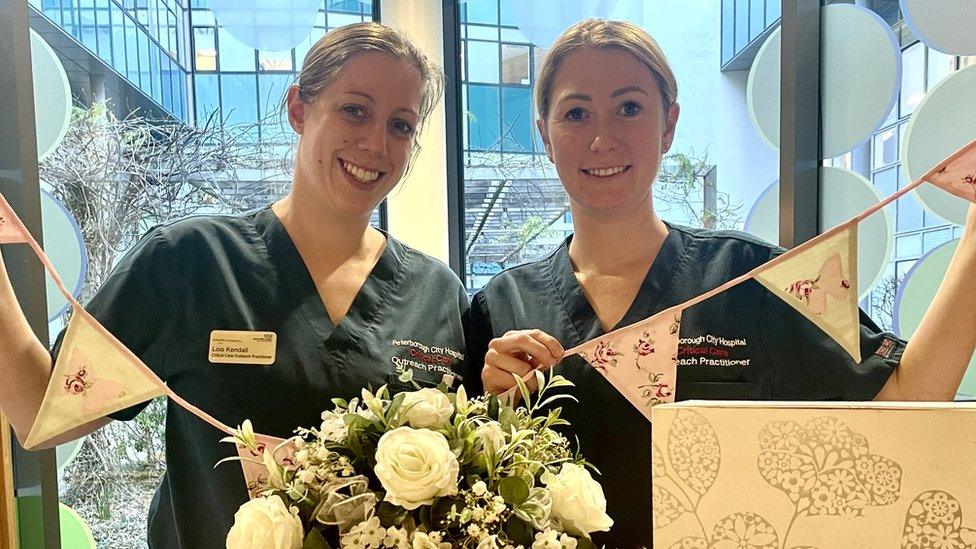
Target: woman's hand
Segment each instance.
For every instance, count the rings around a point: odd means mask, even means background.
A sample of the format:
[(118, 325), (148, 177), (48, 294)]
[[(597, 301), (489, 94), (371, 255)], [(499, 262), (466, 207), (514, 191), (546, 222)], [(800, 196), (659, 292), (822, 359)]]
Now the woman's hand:
[[(562, 359), (564, 350), (558, 340), (546, 333), (536, 329), (534, 330), (515, 330), (507, 332), (501, 337), (493, 339), (489, 344), (482, 375), (484, 389), (486, 393), (501, 394), (516, 386), (514, 375), (523, 378), (530, 372), (536, 369), (544, 371), (550, 369)], [(537, 387), (533, 376), (526, 383), (530, 391), (535, 391)]]

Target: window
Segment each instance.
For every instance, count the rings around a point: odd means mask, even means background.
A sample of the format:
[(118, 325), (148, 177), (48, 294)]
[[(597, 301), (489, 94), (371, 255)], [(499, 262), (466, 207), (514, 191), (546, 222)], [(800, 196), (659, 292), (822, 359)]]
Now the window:
[(921, 101), (925, 93), (925, 47), (921, 42), (916, 44), (904, 50), (902, 54), (902, 64), (903, 62), (900, 107), (900, 116), (906, 116), (911, 114)]
[(215, 41), (215, 29), (208, 27), (194, 27), (193, 32), (194, 56), (194, 68), (198, 71), (217, 71), (217, 53)]
[(874, 136), (873, 168), (881, 168), (892, 164), (898, 161), (898, 128), (892, 127)]
[(502, 59), (502, 84), (520, 84), (527, 85), (530, 83), (529, 72), (529, 46), (506, 44), (501, 45)]
[(471, 150), (497, 150), (498, 146), (500, 114), (499, 97), (499, 88), (493, 86), (469, 85), (467, 91), (468, 108), (466, 113), (467, 117), (470, 146)]
[(503, 87), (502, 92), (503, 118), (502, 116), (503, 132), (502, 149), (508, 152), (532, 152), (532, 135), (534, 128), (531, 100), (531, 88), (515, 88)]
[(499, 44), (496, 42), (487, 42), (468, 40), (466, 46), (466, 52), (469, 60), (467, 70), (468, 80), (472, 82), (489, 83), (499, 83)]
[(222, 72), (235, 71), (254, 71), (255, 67), (254, 50), (239, 41), (223, 28), (218, 29), (218, 47), (220, 62), (219, 67)]

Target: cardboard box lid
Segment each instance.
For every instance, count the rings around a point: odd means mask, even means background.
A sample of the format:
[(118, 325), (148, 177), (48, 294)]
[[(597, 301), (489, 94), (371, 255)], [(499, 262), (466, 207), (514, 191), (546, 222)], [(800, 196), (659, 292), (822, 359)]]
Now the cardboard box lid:
[(653, 409), (686, 408), (741, 408), (796, 409), (818, 409), (833, 410), (852, 409), (893, 410), (964, 411), (969, 412), (976, 411), (976, 401), (938, 402), (851, 401), (764, 401), (708, 400), (689, 400), (680, 402), (658, 405)]

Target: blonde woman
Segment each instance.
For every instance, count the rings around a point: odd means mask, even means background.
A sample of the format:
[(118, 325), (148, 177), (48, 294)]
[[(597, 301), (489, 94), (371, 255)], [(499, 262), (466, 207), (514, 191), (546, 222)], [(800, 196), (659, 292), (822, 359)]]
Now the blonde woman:
[[(567, 348), (691, 299), (769, 260), (782, 250), (741, 232), (693, 230), (664, 222), (655, 214), (651, 189), (663, 156), (671, 147), (679, 114), (676, 79), (660, 47), (646, 32), (629, 23), (593, 19), (572, 26), (553, 44), (540, 70), (535, 92), (541, 136), (570, 200), (575, 234), (546, 258), (499, 273), (473, 300), (467, 327), (470, 362), (484, 362), (482, 378), (486, 391), (498, 393), (513, 387), (513, 376), (557, 364)], [(815, 326), (753, 280), (740, 285), (682, 313), (676, 399), (947, 400), (953, 398), (976, 343), (976, 296), (964, 283), (965, 270), (976, 271), (976, 249), (973, 242), (974, 216), (972, 208), (963, 238), (939, 295), (909, 345), (862, 315), (860, 364)], [(646, 420), (594, 369), (576, 355), (562, 362), (557, 370), (576, 383), (579, 404), (563, 407), (584, 454), (601, 472), (613, 529), (593, 540), (613, 548), (651, 545), (651, 430)], [(651, 352), (651, 341), (640, 351)]]
[[(88, 305), (88, 310), (179, 394), (229, 426), (250, 418), (258, 432), (286, 437), (298, 426), (315, 426), (332, 398), (357, 396), (363, 386), (397, 385), (397, 371), (424, 363), (414, 371), (414, 380), (430, 386), (462, 378), (464, 344), (460, 319), (468, 300), (459, 281), (447, 267), (369, 226), (370, 213), (401, 179), (416, 149), (417, 134), (439, 97), (440, 73), (404, 36), (377, 23), (362, 23), (331, 30), (309, 51), (296, 84), (289, 89), (286, 102), (289, 122), (299, 137), (292, 188), (287, 196), (273, 205), (241, 215), (193, 218), (152, 228), (126, 257)], [(217, 443), (223, 434), (179, 407), (168, 406), (166, 434), (167, 470), (149, 512), (149, 545), (154, 548), (222, 548), (235, 511), (248, 498), (240, 467), (213, 465), (234, 452), (232, 445)], [(0, 317), (13, 320), (0, 329), (0, 403), (22, 440), (28, 434), (50, 377), (51, 357), (24, 321), (0, 261)], [(209, 359), (209, 341), (213, 330), (276, 332), (275, 363), (260, 367)], [(106, 418), (81, 427), (56, 443), (81, 436), (111, 421)], [(131, 419), (143, 405), (114, 415), (115, 419)]]

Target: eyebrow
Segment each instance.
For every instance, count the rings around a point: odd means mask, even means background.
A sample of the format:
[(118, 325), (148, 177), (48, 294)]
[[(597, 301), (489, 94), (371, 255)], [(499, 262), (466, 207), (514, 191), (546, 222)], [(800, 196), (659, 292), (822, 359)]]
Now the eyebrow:
[[(627, 86), (616, 90), (611, 93), (609, 97), (614, 98), (632, 92), (638, 92), (644, 95), (648, 95), (646, 91), (639, 86), (633, 85), (635, 86)], [(560, 98), (559, 102), (570, 100), (592, 101), (592, 97), (590, 95), (579, 93), (571, 93)]]
[[(373, 103), (377, 101), (370, 95), (366, 93), (357, 91), (348, 91), (344, 92), (352, 95), (357, 95), (362, 97)], [(416, 117), (419, 117), (418, 113), (415, 110), (408, 107), (399, 107), (393, 112), (406, 112)]]

